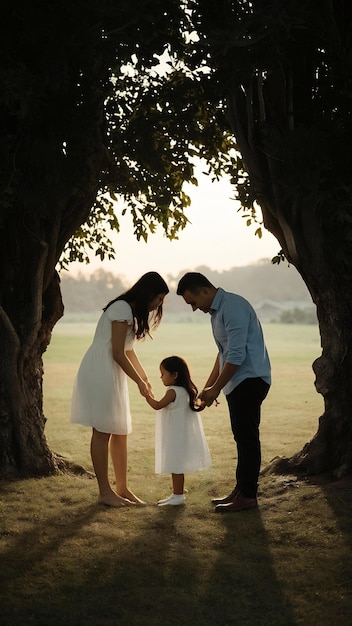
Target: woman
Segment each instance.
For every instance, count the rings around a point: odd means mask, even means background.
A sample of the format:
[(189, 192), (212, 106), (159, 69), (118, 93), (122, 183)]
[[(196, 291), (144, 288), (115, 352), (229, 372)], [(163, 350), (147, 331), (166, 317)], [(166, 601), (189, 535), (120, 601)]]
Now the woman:
[[(127, 487), (127, 435), (132, 432), (127, 380), (127, 376), (136, 383), (142, 396), (146, 397), (152, 394), (150, 382), (133, 348), (134, 340), (139, 340), (150, 334), (150, 328), (156, 328), (161, 321), (163, 301), (169, 290), (163, 278), (157, 272), (147, 272), (129, 290), (112, 301), (105, 307), (98, 323), (93, 341), (82, 361), (75, 382), (72, 401), (71, 422), (93, 427), (91, 442), (91, 455), (99, 489), (99, 502), (109, 506), (124, 506), (132, 504), (145, 504)], [(116, 492), (112, 489), (108, 476), (108, 455), (109, 447), (116, 480)]]

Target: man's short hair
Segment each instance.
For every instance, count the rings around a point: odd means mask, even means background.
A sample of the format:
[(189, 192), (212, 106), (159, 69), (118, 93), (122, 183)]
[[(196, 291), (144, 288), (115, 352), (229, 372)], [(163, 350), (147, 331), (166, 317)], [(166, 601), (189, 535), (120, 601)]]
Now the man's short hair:
[(184, 295), (185, 291), (189, 291), (192, 293), (196, 293), (203, 287), (213, 287), (212, 283), (202, 274), (198, 272), (188, 272), (181, 278), (178, 284), (177, 291), (177, 295)]

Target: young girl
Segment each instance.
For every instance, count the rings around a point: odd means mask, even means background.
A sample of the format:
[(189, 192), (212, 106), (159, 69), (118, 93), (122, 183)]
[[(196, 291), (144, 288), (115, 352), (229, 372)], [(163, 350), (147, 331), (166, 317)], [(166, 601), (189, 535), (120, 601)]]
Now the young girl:
[(198, 412), (205, 408), (205, 404), (199, 404), (197, 400), (197, 388), (191, 379), (189, 370), (185, 360), (177, 356), (172, 356), (164, 359), (160, 365), (161, 379), (167, 390), (162, 399), (158, 401), (149, 395), (145, 398), (151, 407), (157, 410), (155, 441), (155, 473), (171, 473), (173, 490), (170, 496), (157, 502), (159, 506), (170, 505), (181, 505), (185, 503), (184, 488), (184, 473), (196, 471), (208, 468), (211, 464), (210, 454), (205, 438), (202, 423)]
[[(131, 378), (137, 385), (142, 396), (152, 395), (150, 382), (134, 350), (134, 339), (141, 339), (149, 334), (150, 326), (155, 328), (161, 320), (163, 300), (169, 290), (165, 282), (157, 272), (147, 272), (128, 291), (110, 302), (104, 309), (97, 326), (93, 342), (84, 356), (77, 375), (73, 391), (71, 421), (86, 426), (92, 427), (91, 455), (99, 489), (99, 502), (109, 506), (122, 506), (133, 504), (145, 504), (127, 487), (127, 435), (132, 431), (127, 381), (127, 377)], [(115, 492), (111, 486), (108, 477), (108, 455), (109, 449), (113, 464), (116, 482)]]

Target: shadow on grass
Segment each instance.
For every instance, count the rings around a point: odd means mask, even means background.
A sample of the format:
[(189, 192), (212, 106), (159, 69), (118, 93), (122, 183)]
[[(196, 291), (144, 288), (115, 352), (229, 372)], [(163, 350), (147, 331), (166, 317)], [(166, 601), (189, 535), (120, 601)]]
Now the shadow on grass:
[[(289, 602), (285, 597), (284, 591), (276, 576), (273, 563), (259, 509), (228, 514), (217, 514), (226, 530), (222, 548), (219, 552), (217, 563), (214, 565), (209, 585), (204, 597), (204, 604), (215, 608), (214, 615), (214, 624), (228, 625), (233, 624), (247, 626), (290, 626), (296, 623), (294, 619), (292, 608)], [(220, 599), (218, 594), (220, 588), (224, 591)]]
[(130, 510), (104, 510), (96, 505), (76, 507), (71, 516), (56, 518), (50, 517), (18, 536), (4, 555), (0, 577), (1, 593), (1, 626), (33, 625), (38, 626), (116, 626), (202, 625), (289, 626), (295, 624), (291, 608), (275, 575), (259, 510), (227, 515), (216, 515), (213, 509), (189, 504), (185, 507), (149, 507)]
[[(29, 530), (23, 532), (17, 536), (16, 530), (0, 534), (9, 536), (11, 546), (6, 550), (2, 550), (0, 578), (0, 598), (1, 614), (0, 623), (4, 626), (58, 624), (72, 623), (61, 619), (60, 596), (69, 582), (70, 578), (69, 572), (64, 575), (60, 563), (60, 552), (62, 545), (78, 534), (86, 524), (94, 518), (97, 508), (87, 506), (76, 512), (75, 516), (70, 516), (69, 521), (64, 517), (65, 513), (59, 519), (55, 516), (46, 518), (44, 522), (38, 522)], [(11, 543), (11, 535), (16, 539)], [(64, 578), (64, 582), (60, 590), (61, 582)], [(47, 577), (49, 568), (51, 576)], [(63, 616), (67, 610), (62, 610)], [(57, 584), (53, 584), (53, 578)]]
[[(325, 477), (321, 480), (308, 480), (312, 484), (319, 485), (326, 500), (333, 513), (340, 532), (339, 535), (341, 542), (336, 542), (335, 553), (336, 564), (335, 573), (335, 584), (341, 599), (340, 604), (335, 603), (335, 624), (351, 624), (352, 620), (351, 615), (351, 592), (352, 570), (351, 548), (352, 546), (352, 476), (348, 476), (338, 480), (332, 480)], [(334, 533), (334, 529), (327, 527), (326, 532)]]

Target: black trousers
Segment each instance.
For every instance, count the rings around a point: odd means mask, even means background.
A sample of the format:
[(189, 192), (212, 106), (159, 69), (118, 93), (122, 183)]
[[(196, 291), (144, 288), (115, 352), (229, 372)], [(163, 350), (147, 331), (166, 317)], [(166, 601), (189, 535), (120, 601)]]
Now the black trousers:
[(228, 403), (232, 430), (237, 447), (238, 457), (236, 473), (237, 486), (244, 496), (252, 498), (256, 497), (258, 486), (258, 480), (261, 462), (261, 448), (260, 443), (259, 430), (261, 411), (261, 405), (268, 393), (270, 386), (260, 378), (248, 378), (241, 382), (226, 398)]

